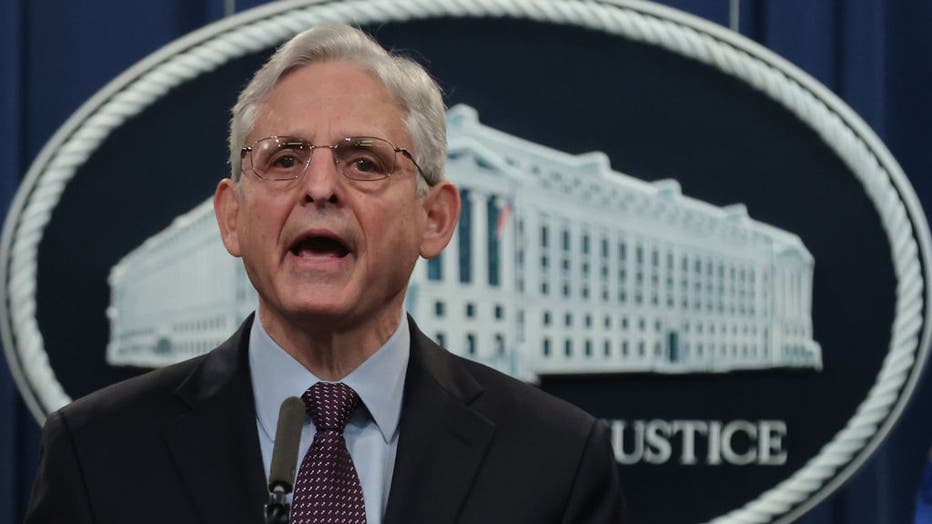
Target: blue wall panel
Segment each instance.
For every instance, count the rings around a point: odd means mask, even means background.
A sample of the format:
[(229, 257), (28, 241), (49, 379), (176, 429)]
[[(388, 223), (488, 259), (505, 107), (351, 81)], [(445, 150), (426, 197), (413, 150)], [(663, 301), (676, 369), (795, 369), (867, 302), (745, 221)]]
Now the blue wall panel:
[[(0, 211), (4, 216), (24, 166), (20, 153), (22, 115), (19, 102), (22, 85), (21, 65), (23, 57), (21, 26), (20, 22), (22, 6), (20, 0), (11, 0), (0, 4)], [(19, 475), (21, 470), (17, 465), (19, 457), (24, 456), (19, 437), (32, 422), (19, 417), (17, 411), (22, 404), (5, 361), (0, 358), (0, 523), (10, 523), (19, 521), (22, 492)]]
[(208, 23), (204, 2), (186, 2), (182, 0), (151, 2), (126, 2), (115, 0), (98, 0), (77, 2), (57, 1), (52, 8), (48, 2), (25, 2), (23, 10), (23, 85), (27, 87), (22, 94), (22, 106), (27, 118), (25, 124), (25, 155), (31, 160), (60, 124), (86, 100), (113, 78), (138, 61), (174, 39)]

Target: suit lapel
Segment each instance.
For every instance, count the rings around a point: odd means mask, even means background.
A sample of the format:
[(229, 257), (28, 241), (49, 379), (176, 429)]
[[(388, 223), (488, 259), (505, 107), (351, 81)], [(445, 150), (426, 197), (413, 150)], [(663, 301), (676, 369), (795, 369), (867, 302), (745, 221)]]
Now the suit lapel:
[(482, 392), (482, 388), (451, 356), (423, 335), (409, 317), (412, 334), (411, 354), (407, 372), (396, 461), (384, 523), (399, 524), (415, 522), (454, 522), (469, 491), (494, 433), (494, 423), (469, 406)]
[(252, 321), (250, 316), (235, 335), (208, 356), (178, 389), (177, 393), (191, 408), (166, 429), (164, 436), (182, 480), (191, 494), (191, 501), (202, 521), (209, 523), (263, 523), (263, 506), (266, 501), (265, 479), (258, 439), (251, 382), (248, 369), (248, 332)]

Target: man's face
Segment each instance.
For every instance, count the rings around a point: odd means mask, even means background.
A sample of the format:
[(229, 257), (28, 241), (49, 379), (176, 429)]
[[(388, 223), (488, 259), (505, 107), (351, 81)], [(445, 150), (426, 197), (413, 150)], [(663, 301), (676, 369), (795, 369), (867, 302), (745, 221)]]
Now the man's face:
[[(260, 309), (264, 321), (294, 323), (323, 322), (335, 329), (364, 323), (376, 315), (399, 315), (409, 277), (419, 254), (435, 256), (443, 246), (431, 241), (431, 201), (434, 188), (420, 199), (416, 191), (418, 173), (413, 163), (399, 152), (393, 176), (377, 181), (355, 181), (341, 175), (328, 148), (315, 149), (304, 177), (291, 181), (261, 180), (245, 169), (237, 188), (227, 179), (218, 186), (214, 202), (226, 247), (233, 255), (242, 257), (249, 275), (260, 296)], [(255, 126), (245, 142), (250, 146), (258, 139), (274, 135), (299, 137), (314, 145), (328, 145), (350, 136), (378, 137), (412, 151), (412, 143), (403, 122), (404, 114), (375, 75), (346, 62), (325, 62), (302, 67), (283, 78), (259, 108)]]

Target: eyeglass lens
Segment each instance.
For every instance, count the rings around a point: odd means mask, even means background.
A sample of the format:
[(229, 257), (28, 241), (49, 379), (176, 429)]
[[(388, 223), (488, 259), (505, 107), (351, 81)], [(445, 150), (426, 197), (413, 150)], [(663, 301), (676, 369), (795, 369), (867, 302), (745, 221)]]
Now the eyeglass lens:
[(332, 150), (334, 162), (344, 176), (358, 180), (374, 180), (384, 178), (390, 175), (394, 169), (395, 157), (395, 148), (389, 143), (381, 139), (368, 137), (348, 137), (331, 146), (322, 146), (312, 145), (301, 139), (286, 137), (271, 137), (261, 140), (253, 147), (252, 154), (253, 167), (259, 175), (266, 179), (277, 180), (295, 179), (301, 176), (309, 164), (313, 150), (319, 148), (328, 148)]

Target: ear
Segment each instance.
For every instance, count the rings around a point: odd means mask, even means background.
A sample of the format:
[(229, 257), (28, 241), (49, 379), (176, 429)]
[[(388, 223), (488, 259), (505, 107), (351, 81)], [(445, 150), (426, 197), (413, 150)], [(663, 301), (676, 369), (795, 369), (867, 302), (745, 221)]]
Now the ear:
[(460, 214), (461, 202), (459, 193), (455, 185), (448, 181), (443, 181), (430, 188), (424, 198), (423, 204), (426, 214), (426, 225), (422, 239), (420, 250), (420, 255), (425, 258), (432, 258), (440, 254), (449, 242), (455, 229)]
[(218, 183), (213, 199), (214, 209), (223, 242), (228, 252), (232, 255), (237, 257), (241, 256), (237, 227), (239, 206), (239, 197), (236, 183), (226, 177)]

